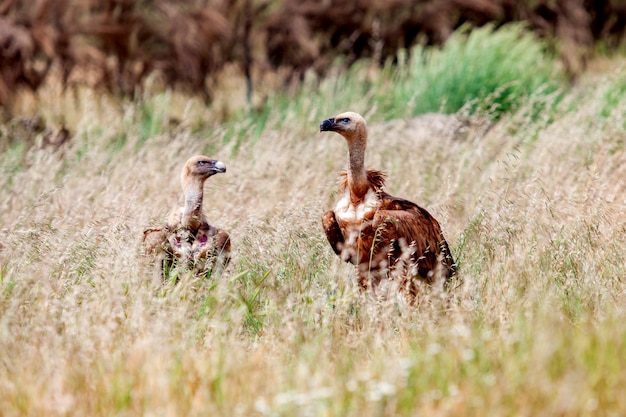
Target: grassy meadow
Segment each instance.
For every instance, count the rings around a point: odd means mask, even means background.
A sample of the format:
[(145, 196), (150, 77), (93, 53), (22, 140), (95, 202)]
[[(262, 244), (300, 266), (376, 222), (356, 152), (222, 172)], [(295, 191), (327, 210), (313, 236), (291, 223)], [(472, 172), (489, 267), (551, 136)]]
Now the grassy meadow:
[[(597, 59), (575, 84), (568, 84), (545, 47), (513, 27), (512, 32), (483, 30), (457, 36), (439, 50), (417, 49), (399, 56), (400, 67), (373, 68), (365, 62), (321, 80), (309, 75), (300, 90), (288, 95), (267, 93), (253, 111), (246, 108), (244, 83), (227, 75), (213, 105), (155, 86), (134, 99), (116, 99), (85, 87), (63, 92), (56, 84), (20, 101), (21, 113), (36, 112), (50, 123), (66, 123), (74, 137), (56, 151), (41, 146), (7, 142), (11, 123), (2, 126), (0, 196), (0, 416), (506, 416), (618, 416), (626, 414), (626, 254), (626, 60), (620, 57)], [(369, 121), (368, 165), (388, 172), (387, 191), (425, 206), (440, 222), (459, 267), (460, 285), (448, 294), (426, 293), (413, 308), (400, 299), (378, 305), (357, 291), (355, 268), (338, 260), (324, 237), (320, 217), (336, 201), (338, 173), (347, 166), (347, 147), (340, 135), (318, 132), (319, 121), (345, 110), (360, 111)], [(160, 224), (171, 207), (182, 204), (179, 173), (186, 159), (200, 153), (225, 161), (227, 172), (210, 178), (205, 185), (205, 210), (211, 223), (229, 232), (235, 254), (223, 276), (203, 279), (184, 274), (178, 284), (161, 283), (141, 247), (142, 230)]]

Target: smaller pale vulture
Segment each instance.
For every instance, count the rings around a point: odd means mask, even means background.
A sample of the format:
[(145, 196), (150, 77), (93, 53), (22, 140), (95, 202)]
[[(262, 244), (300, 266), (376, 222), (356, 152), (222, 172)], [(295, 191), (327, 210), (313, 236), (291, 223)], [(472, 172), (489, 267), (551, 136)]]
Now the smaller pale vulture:
[(457, 269), (438, 222), (427, 210), (407, 200), (389, 195), (384, 190), (385, 176), (382, 172), (365, 168), (364, 163), (368, 132), (365, 119), (356, 112), (345, 112), (321, 122), (319, 131), (331, 131), (340, 134), (347, 141), (349, 157), (348, 171), (342, 173), (341, 188), (342, 194), (333, 211), (326, 212), (322, 219), (322, 225), (332, 249), (342, 260), (357, 265), (360, 289), (375, 292), (382, 281), (394, 281), (398, 289), (415, 300), (420, 283), (446, 288)]
[(230, 260), (230, 238), (226, 232), (209, 224), (202, 208), (204, 197), (204, 182), (213, 175), (226, 172), (226, 167), (223, 162), (211, 159), (205, 156), (199, 155), (191, 158), (185, 163), (181, 173), (181, 180), (185, 201), (185, 206), (173, 209), (170, 213), (165, 227), (148, 229), (144, 231), (144, 246), (147, 254), (151, 254), (160, 258), (161, 262), (160, 268), (164, 271), (173, 267), (174, 263), (186, 265), (202, 275), (215, 270), (224, 271)]

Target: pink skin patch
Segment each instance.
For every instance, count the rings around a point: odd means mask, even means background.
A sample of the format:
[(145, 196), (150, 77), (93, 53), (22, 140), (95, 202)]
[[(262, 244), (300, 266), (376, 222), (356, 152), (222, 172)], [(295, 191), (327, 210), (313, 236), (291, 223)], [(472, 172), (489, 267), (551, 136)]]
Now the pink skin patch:
[(198, 240), (202, 246), (203, 245), (207, 243), (208, 237), (205, 235), (200, 235), (198, 238)]

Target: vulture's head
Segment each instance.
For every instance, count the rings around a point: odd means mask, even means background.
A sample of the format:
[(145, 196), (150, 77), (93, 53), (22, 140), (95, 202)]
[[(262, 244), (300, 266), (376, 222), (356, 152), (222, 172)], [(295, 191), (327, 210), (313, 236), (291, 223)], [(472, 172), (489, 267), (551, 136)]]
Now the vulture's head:
[(340, 134), (348, 140), (358, 137), (365, 139), (367, 132), (367, 125), (365, 119), (360, 114), (353, 112), (344, 112), (332, 118), (327, 119), (321, 122), (320, 127), (320, 131), (332, 131)]
[(218, 160), (214, 160), (202, 155), (198, 155), (190, 158), (186, 163), (181, 174), (181, 181), (184, 185), (191, 179), (196, 179), (205, 180), (214, 174), (226, 172), (226, 167), (224, 163)]

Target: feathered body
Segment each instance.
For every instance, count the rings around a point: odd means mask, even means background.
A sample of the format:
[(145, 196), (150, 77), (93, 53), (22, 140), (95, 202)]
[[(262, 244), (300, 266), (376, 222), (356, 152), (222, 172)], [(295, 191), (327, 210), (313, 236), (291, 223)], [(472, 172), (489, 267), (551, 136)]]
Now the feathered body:
[(322, 222), (327, 238), (333, 250), (341, 259), (358, 266), (359, 284), (361, 288), (375, 291), (382, 280), (389, 279), (396, 281), (400, 288), (414, 295), (417, 291), (417, 279), (432, 285), (436, 283), (446, 283), (455, 271), (455, 265), (437, 220), (425, 209), (407, 200), (389, 195), (384, 191), (385, 175), (379, 171), (364, 168), (364, 156), (367, 140), (367, 126), (365, 120), (357, 113), (347, 112), (321, 122), (320, 131), (335, 131), (347, 139), (349, 151), (349, 169), (342, 174), (341, 187), (342, 196), (333, 210), (325, 213)]
[(144, 233), (144, 244), (147, 253), (153, 253), (162, 254), (164, 267), (171, 267), (174, 258), (199, 272), (204, 273), (217, 267), (225, 268), (230, 260), (230, 238), (226, 232), (209, 224), (202, 208), (204, 196), (204, 183), (210, 176), (227, 171), (225, 165), (221, 162), (199, 155), (189, 159), (184, 166), (181, 173), (181, 183), (185, 199), (185, 206), (173, 209), (170, 213), (166, 226), (162, 228), (147, 229)]

